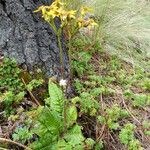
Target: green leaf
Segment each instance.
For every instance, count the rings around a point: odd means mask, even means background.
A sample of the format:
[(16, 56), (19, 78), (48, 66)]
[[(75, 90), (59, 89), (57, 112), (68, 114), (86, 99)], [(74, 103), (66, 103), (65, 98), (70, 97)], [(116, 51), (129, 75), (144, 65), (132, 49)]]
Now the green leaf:
[(40, 138), (31, 144), (29, 145), (31, 149), (32, 148), (34, 150), (51, 150), (53, 145), (51, 144), (55, 142), (52, 140), (52, 136), (48, 133), (45, 134), (41, 137), (43, 138)]
[(16, 100), (15, 98), (16, 102), (21, 102), (19, 101), (23, 100), (24, 96), (25, 96), (25, 92), (23, 92), (25, 91), (21, 92), (16, 95)]
[(55, 84), (50, 80), (49, 81), (48, 89), (49, 93), (50, 99), (48, 99), (46, 100), (46, 104), (50, 106), (51, 110), (57, 112), (61, 117), (62, 115), (64, 104), (64, 96), (62, 90)]
[(39, 86), (43, 84), (41, 83), (45, 82), (41, 79), (37, 80), (38, 79), (34, 79), (27, 85), (27, 89), (30, 91), (34, 90), (32, 89), (38, 87)]
[(134, 101), (133, 99), (133, 105), (136, 107), (142, 107), (146, 106), (148, 100), (148, 96), (144, 94), (135, 94), (133, 97)]
[(134, 130), (135, 126), (133, 124), (129, 123), (127, 124), (126, 124), (122, 130), (121, 130), (119, 134), (119, 138), (121, 142), (122, 143), (126, 145), (128, 145), (130, 141), (134, 139)]
[(138, 141), (140, 140), (134, 139), (130, 141), (129, 146), (129, 150), (143, 150), (142, 146), (141, 148), (141, 143)]
[(72, 146), (63, 139), (62, 139), (58, 141), (58, 143), (52, 146), (52, 150), (61, 150), (59, 149), (64, 150), (72, 150)]
[(104, 148), (103, 143), (102, 141), (98, 141), (100, 142), (96, 143), (95, 148), (95, 150), (100, 150)]
[(74, 126), (74, 127), (67, 131), (69, 132), (64, 136), (64, 139), (74, 147), (76, 147), (78, 145), (82, 145), (82, 141), (83, 142), (85, 138), (83, 136), (81, 131), (81, 127), (77, 125)]
[(150, 136), (150, 130), (146, 131), (144, 133), (149, 136)]
[(87, 149), (88, 148), (93, 149), (94, 147), (95, 141), (93, 139), (89, 138), (88, 137), (85, 141)]
[(29, 132), (29, 129), (26, 127), (21, 128), (17, 127), (15, 130), (15, 134), (14, 132), (12, 136), (13, 138), (13, 140), (17, 141), (21, 141), (19, 142), (24, 143), (28, 140), (32, 138), (33, 134), (30, 130)]
[(44, 107), (42, 111), (39, 115), (38, 118), (38, 122), (39, 122), (35, 131), (36, 131), (36, 135), (37, 133), (40, 137), (44, 136), (45, 133), (47, 133), (58, 136), (62, 130), (62, 128), (63, 124), (61, 119), (62, 119), (59, 115), (58, 117), (58, 113), (55, 112), (50, 110), (48, 107)]
[(73, 105), (71, 106), (69, 106), (66, 111), (67, 117), (67, 126), (70, 127), (71, 126), (76, 122), (77, 118), (77, 108)]

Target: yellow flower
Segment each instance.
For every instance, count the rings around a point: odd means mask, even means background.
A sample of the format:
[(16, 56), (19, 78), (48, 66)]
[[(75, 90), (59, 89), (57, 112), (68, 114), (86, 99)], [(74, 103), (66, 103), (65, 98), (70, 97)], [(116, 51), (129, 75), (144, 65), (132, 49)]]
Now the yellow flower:
[(65, 20), (67, 18), (67, 14), (63, 7), (60, 8), (56, 10), (58, 13), (61, 20)]
[(95, 26), (99, 26), (98, 25), (93, 19), (84, 20), (83, 18), (78, 18), (77, 24), (78, 22), (78, 28), (87, 27), (90, 29)]
[(55, 17), (59, 17), (61, 21), (62, 24), (65, 25), (68, 23), (69, 23), (69, 21), (76, 18), (76, 11), (74, 10), (67, 11), (64, 6), (64, 3), (60, 0), (56, 0), (49, 6), (41, 6), (36, 10), (33, 12), (37, 12), (41, 11), (42, 12), (42, 16), (45, 20), (49, 22), (53, 20)]
[(55, 5), (51, 5), (50, 7), (49, 5), (49, 10), (58, 10), (59, 8), (59, 7)]
[(85, 26), (85, 20), (82, 18), (78, 18), (78, 28), (81, 28)]
[(59, 7), (63, 6), (64, 4), (65, 3), (61, 2), (61, 0), (55, 0), (52, 4), (51, 6), (54, 6), (52, 5)]
[(88, 25), (86, 26), (90, 29), (94, 27), (94, 26), (98, 26), (98, 25), (93, 19), (89, 19), (87, 22)]
[(37, 12), (42, 11), (42, 10), (44, 7), (45, 6), (41, 6), (36, 10), (34, 10), (35, 14)]
[(81, 15), (83, 16), (87, 14), (85, 13), (92, 13), (93, 11), (91, 8), (87, 7), (82, 7), (81, 10)]
[(72, 10), (70, 11), (66, 11), (62, 8), (58, 9), (60, 10), (56, 10), (59, 12), (60, 16), (59, 16), (62, 22), (69, 21), (72, 19), (73, 19), (77, 18), (75, 17), (76, 11)]
[(45, 8), (43, 6), (42, 12), (42, 14), (44, 17), (47, 12)]
[(68, 19), (75, 19), (76, 17), (75, 18), (76, 11), (75, 10), (71, 10), (67, 12), (68, 14), (67, 15)]
[(56, 16), (60, 16), (59, 15), (56, 11), (52, 10), (50, 11), (48, 11), (47, 14), (49, 17), (50, 18), (54, 19)]
[(50, 10), (50, 6), (41, 6), (36, 10), (34, 11), (35, 13), (43, 10), (43, 8), (46, 12), (49, 8)]

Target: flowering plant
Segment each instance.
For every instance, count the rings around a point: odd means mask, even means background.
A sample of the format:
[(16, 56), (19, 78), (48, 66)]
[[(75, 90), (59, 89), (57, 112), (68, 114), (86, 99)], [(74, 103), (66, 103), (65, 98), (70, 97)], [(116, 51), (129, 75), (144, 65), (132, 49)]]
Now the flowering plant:
[[(79, 10), (66, 10), (65, 7), (66, 4), (60, 0), (56, 0), (49, 6), (41, 6), (36, 10), (33, 12), (42, 12), (42, 16), (46, 22), (47, 21), (50, 24), (57, 36), (59, 49), (60, 49), (60, 56), (61, 72), (63, 79), (64, 77), (64, 69), (63, 56), (61, 40), (61, 36), (62, 32), (65, 27), (68, 29), (67, 31), (69, 43), (69, 62), (71, 66), (71, 38), (82, 28), (86, 28), (90, 29), (95, 26), (97, 26), (97, 24), (93, 19), (89, 17), (90, 18), (85, 19), (87, 13), (91, 13), (92, 11), (92, 9), (85, 7), (83, 7)], [(60, 26), (61, 27), (57, 28), (54, 22), (55, 18), (59, 18), (60, 20)]]

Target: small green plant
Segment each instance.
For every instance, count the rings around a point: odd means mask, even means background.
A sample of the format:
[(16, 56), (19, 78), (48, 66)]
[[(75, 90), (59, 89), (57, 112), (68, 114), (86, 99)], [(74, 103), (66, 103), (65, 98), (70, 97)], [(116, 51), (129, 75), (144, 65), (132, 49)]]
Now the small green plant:
[[(49, 95), (50, 97), (45, 100), (46, 104), (46, 106), (41, 107), (40, 112), (36, 118), (35, 117), (36, 122), (35, 126), (33, 130), (34, 134), (38, 135), (38, 140), (32, 143), (31, 146), (34, 149), (56, 149), (54, 150), (61, 149), (84, 149), (84, 146), (88, 145), (91, 146), (87, 148), (89, 148), (94, 146), (95, 142), (91, 139), (90, 139), (86, 140), (85, 138), (82, 133), (81, 126), (78, 125), (77, 120), (77, 112), (76, 103), (77, 101), (75, 99), (71, 101), (66, 101), (66, 100), (62, 91), (59, 87), (50, 80), (49, 81)], [(89, 142), (88, 141), (93, 141), (91, 142), (93, 143)], [(85, 139), (86, 141), (84, 144)]]
[(139, 140), (135, 139), (131, 141), (130, 140), (129, 146), (129, 150), (143, 150), (143, 148), (141, 146), (141, 142), (140, 144)]
[(112, 108), (106, 110), (107, 114), (108, 114), (108, 118), (107, 123), (109, 128), (112, 129), (117, 129), (119, 126), (119, 124), (117, 123), (119, 120), (120, 119), (128, 117), (129, 115), (127, 111), (120, 108), (119, 106), (115, 105), (113, 106), (112, 107)]
[(34, 79), (32, 80), (26, 85), (26, 89), (29, 91), (32, 91), (33, 89), (38, 87), (43, 84), (44, 80), (43, 82), (43, 79), (39, 79), (37, 80), (38, 79)]
[(122, 130), (120, 132), (119, 136), (121, 143), (126, 144), (124, 145), (129, 145), (130, 141), (132, 141), (133, 138), (134, 140), (134, 132), (135, 126), (134, 125), (129, 123), (130, 124), (126, 124)]
[(143, 82), (142, 81), (141, 85), (144, 90), (150, 91), (150, 79), (149, 78), (145, 78)]
[(140, 143), (136, 138), (135, 140), (134, 132), (135, 126), (133, 124), (129, 123), (125, 125), (124, 128), (122, 128), (119, 134), (119, 138), (121, 142), (122, 143), (126, 145), (127, 147), (128, 145), (128, 149), (131, 150), (140, 150), (144, 149), (142, 148)]
[(24, 90), (25, 88), (20, 78), (20, 75), (21, 71), (17, 66), (17, 64), (15, 60), (11, 60), (7, 58), (6, 57), (0, 65), (0, 103), (2, 103), (5, 109), (5, 113), (8, 114), (12, 113), (14, 112), (13, 107), (14, 101), (17, 105), (18, 104), (23, 100), (25, 94)]
[(148, 136), (150, 136), (150, 129), (149, 131), (150, 127), (150, 121), (148, 120), (144, 120), (142, 123), (142, 125), (144, 129), (144, 134)]
[(82, 113), (86, 113), (91, 115), (89, 116), (95, 116), (100, 107), (99, 103), (98, 103), (94, 97), (94, 95), (93, 97), (90, 93), (84, 92), (80, 94), (80, 100), (79, 98), (80, 106), (80, 112)]
[(27, 95), (27, 91), (31, 91), (30, 92), (35, 88), (39, 86), (43, 83), (43, 80), (39, 79), (40, 80), (35, 79), (31, 81), (27, 81), (30, 83), (26, 84), (25, 82), (21, 77), (22, 70), (20, 68), (19, 69), (15, 60), (7, 59), (9, 58), (4, 58), (4, 59), (0, 66), (0, 103), (5, 109), (5, 114), (8, 115), (15, 114), (16, 110), (16, 107), (24, 100), (25, 96), (26, 93)]
[(120, 108), (119, 106), (115, 105), (110, 108), (106, 109), (106, 114), (107, 112), (106, 116), (99, 116), (97, 117), (98, 121), (102, 124), (107, 124), (108, 128), (112, 130), (116, 130), (120, 127), (119, 123), (119, 119), (125, 118), (129, 117), (129, 115), (127, 111)]
[(130, 90), (126, 90), (124, 93), (125, 97), (129, 100), (131, 100), (133, 106), (136, 107), (144, 107), (150, 105), (150, 99), (149, 95), (145, 94), (135, 94), (131, 91)]
[(16, 93), (17, 93), (24, 90), (24, 86), (23, 83), (22, 83), (20, 78), (19, 78), (21, 71), (17, 66), (17, 64), (15, 60), (11, 60), (7, 58), (6, 57), (0, 65), (0, 92), (11, 91), (15, 92)]
[(0, 97), (1, 99), (0, 103), (3, 103), (5, 108), (5, 112), (7, 115), (12, 114), (13, 114), (14, 110), (15, 111), (13, 107), (14, 103), (16, 105), (20, 104), (20, 103), (24, 98), (25, 94), (24, 90), (23, 92), (18, 92), (20, 93), (16, 94), (11, 91), (8, 91), (6, 92)]
[(133, 97), (133, 103), (132, 101), (133, 106), (138, 107), (143, 107), (149, 105), (150, 105), (150, 97), (144, 94), (134, 94)]
[(89, 61), (90, 62), (92, 56), (88, 52), (80, 51), (82, 52), (78, 52), (78, 58), (73, 60), (72, 67), (74, 72), (76, 72), (78, 76), (82, 76), (87, 70), (91, 71), (92, 69), (92, 65), (89, 65)]
[(33, 138), (33, 133), (30, 131), (29, 130), (27, 127), (17, 127), (14, 132), (12, 136), (14, 141), (19, 141), (24, 144), (27, 140), (29, 140)]

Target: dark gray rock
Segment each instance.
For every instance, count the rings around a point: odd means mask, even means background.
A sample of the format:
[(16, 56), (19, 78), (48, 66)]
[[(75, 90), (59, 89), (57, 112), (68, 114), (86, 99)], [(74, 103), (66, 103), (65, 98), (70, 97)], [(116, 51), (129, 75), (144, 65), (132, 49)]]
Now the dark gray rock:
[[(4, 55), (10, 58), (15, 58), (20, 65), (22, 66), (26, 66), (27, 69), (32, 71), (36, 67), (40, 68), (44, 71), (47, 76), (60, 75), (59, 50), (57, 43), (57, 39), (56, 36), (50, 27), (48, 23), (47, 23), (42, 19), (40, 14), (36, 14), (32, 12), (41, 5), (44, 4), (52, 2), (49, 0), (0, 0), (0, 49)], [(67, 53), (65, 47), (63, 42), (63, 44), (65, 69), (67, 73), (68, 71), (68, 62)]]

